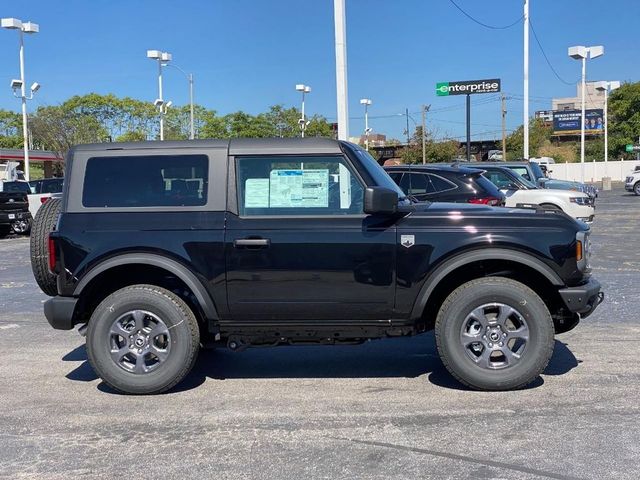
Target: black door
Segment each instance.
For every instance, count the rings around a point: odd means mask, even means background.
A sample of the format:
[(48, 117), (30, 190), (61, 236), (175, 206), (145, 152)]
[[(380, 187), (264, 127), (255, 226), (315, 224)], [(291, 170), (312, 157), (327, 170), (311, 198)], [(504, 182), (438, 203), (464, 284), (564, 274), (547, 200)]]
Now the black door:
[(387, 319), (391, 317), (394, 299), (394, 276), (396, 233), (392, 220), (363, 215), (363, 183), (347, 159), (341, 156), (250, 156), (236, 158), (234, 163), (237, 189), (237, 214), (228, 214), (225, 244), (227, 275), (227, 292), (230, 311), (234, 320), (244, 321), (295, 320), (336, 320), (341, 321)]

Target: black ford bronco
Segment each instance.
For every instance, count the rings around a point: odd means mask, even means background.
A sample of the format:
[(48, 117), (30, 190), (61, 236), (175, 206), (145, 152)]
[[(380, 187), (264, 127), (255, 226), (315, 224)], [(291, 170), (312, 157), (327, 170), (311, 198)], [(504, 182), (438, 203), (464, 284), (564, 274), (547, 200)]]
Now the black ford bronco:
[[(326, 139), (234, 139), (85, 145), (74, 148), (67, 158), (63, 199), (47, 202), (34, 243), (37, 254), (45, 243), (49, 258), (33, 257), (35, 274), (43, 290), (55, 296), (45, 303), (45, 316), (55, 329), (71, 329), (77, 324), (86, 335), (89, 359), (97, 374), (110, 386), (122, 392), (142, 394), (166, 391), (181, 381), (193, 366), (200, 346), (224, 346), (237, 351), (247, 347), (304, 344), (356, 344), (371, 339), (414, 335), (434, 329), (438, 351), (445, 366), (459, 381), (472, 388), (491, 390), (515, 389), (528, 384), (543, 371), (553, 353), (555, 333), (566, 332), (594, 310), (603, 298), (599, 283), (590, 277), (589, 227), (561, 213), (460, 204), (416, 203), (406, 196), (368, 153), (354, 144)], [(36, 265), (48, 259), (49, 269)]]

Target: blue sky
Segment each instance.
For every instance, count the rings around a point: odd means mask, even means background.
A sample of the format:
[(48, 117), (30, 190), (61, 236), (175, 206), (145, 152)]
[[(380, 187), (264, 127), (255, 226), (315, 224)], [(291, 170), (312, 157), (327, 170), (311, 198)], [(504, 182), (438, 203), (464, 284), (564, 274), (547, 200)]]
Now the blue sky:
[[(57, 0), (2, 1), (0, 15), (40, 23), (40, 33), (26, 38), (27, 83), (37, 81), (43, 85), (29, 109), (58, 103), (73, 95), (95, 92), (130, 96), (151, 101), (157, 96), (157, 64), (145, 58), (147, 48), (172, 52), (175, 64), (194, 74), (196, 101), (223, 114), (239, 110), (256, 114), (274, 104), (299, 105), (300, 98), (293, 85), (301, 82), (313, 87), (307, 99), (307, 113), (318, 113), (336, 121), (333, 0)], [(371, 97), (370, 123), (374, 130), (401, 139), (406, 119), (400, 115), (407, 107), (415, 120), (420, 122), (420, 104), (432, 104), (427, 123), (439, 135), (464, 136), (464, 97), (435, 97), (435, 82), (500, 77), (503, 91), (515, 96), (508, 101), (507, 127), (511, 129), (522, 123), (522, 23), (505, 30), (490, 30), (470, 21), (447, 0), (347, 0), (347, 23), (350, 135), (360, 134), (365, 126), (359, 98)], [(547, 55), (561, 77), (572, 82), (579, 78), (580, 64), (567, 56), (568, 45), (605, 45), (605, 55), (588, 63), (587, 74), (590, 80), (638, 81), (640, 70), (637, 60), (640, 44), (636, 21), (640, 18), (640, 3), (635, 0), (531, 0), (531, 19)], [(560, 82), (550, 70), (531, 36), (530, 79), (531, 111), (551, 108), (551, 97), (575, 95), (575, 87)], [(0, 30), (0, 108), (19, 109), (19, 102), (11, 95), (10, 79), (18, 76), (18, 40), (16, 32)], [(494, 25), (511, 24), (522, 15), (522, 0), (455, 0), (464, 9), (480, 21)], [(472, 132), (475, 138), (500, 138), (500, 102), (496, 95), (472, 96)], [(165, 74), (165, 97), (180, 105), (188, 102), (187, 81), (172, 68)]]

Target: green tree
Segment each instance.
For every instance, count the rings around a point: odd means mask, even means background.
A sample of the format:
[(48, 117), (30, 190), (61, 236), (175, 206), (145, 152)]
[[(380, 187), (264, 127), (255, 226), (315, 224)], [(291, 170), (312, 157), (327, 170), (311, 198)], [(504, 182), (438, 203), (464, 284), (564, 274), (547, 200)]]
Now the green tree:
[(63, 106), (49, 106), (38, 108), (31, 120), (31, 130), (35, 141), (45, 148), (53, 151), (59, 155), (64, 157), (70, 148), (78, 144), (102, 142), (108, 139), (109, 133), (92, 114), (79, 114)]
[(626, 158), (631, 158), (625, 151), (625, 145), (637, 143), (640, 132), (640, 82), (633, 83), (625, 83), (618, 89), (613, 91), (609, 98), (609, 153), (615, 158), (625, 157)]
[[(538, 156), (538, 152), (541, 147), (549, 142), (552, 131), (551, 127), (546, 124), (542, 119), (535, 119), (530, 123), (529, 134), (529, 153), (531, 157)], [(506, 137), (507, 160), (513, 160), (518, 158), (522, 158), (524, 147), (524, 129), (522, 125)]]
[(0, 109), (0, 148), (21, 148), (23, 145), (23, 138), (21, 132), (21, 117), (18, 113), (6, 110)]

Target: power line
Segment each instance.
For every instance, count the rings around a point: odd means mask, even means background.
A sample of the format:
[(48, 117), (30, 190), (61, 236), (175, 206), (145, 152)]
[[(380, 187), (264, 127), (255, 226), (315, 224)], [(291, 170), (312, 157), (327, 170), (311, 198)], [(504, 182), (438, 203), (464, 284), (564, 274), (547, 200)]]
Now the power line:
[(453, 0), (449, 0), (451, 4), (453, 4), (461, 13), (474, 22), (486, 28), (494, 30), (502, 30), (510, 28), (514, 26), (522, 21), (524, 17), (524, 14), (520, 17), (514, 22), (508, 25), (502, 26), (497, 26), (486, 24), (476, 19), (464, 10)]
[(534, 28), (533, 24), (529, 18), (529, 24), (535, 40), (547, 64), (551, 70), (558, 80), (567, 85), (573, 86), (577, 82), (568, 82), (559, 75), (547, 56), (541, 44)]

